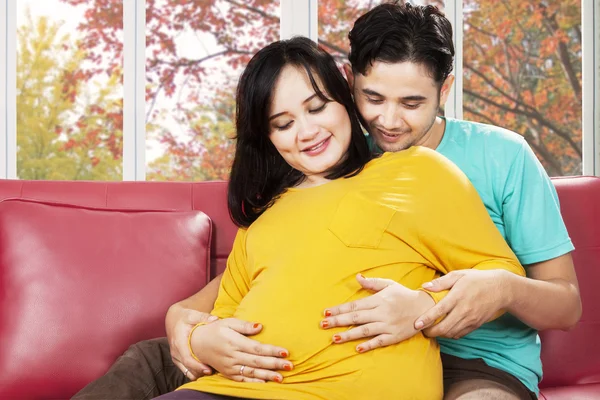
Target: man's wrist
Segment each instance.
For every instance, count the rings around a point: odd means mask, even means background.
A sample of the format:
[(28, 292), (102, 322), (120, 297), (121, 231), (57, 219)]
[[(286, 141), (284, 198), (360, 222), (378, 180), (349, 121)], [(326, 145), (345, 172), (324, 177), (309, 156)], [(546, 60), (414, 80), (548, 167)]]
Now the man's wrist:
[(419, 311), (419, 316), (423, 314), (434, 306), (435, 306), (436, 302), (432, 296), (427, 291), (421, 290), (416, 290), (417, 294), (417, 303), (418, 307), (416, 307)]
[(499, 289), (501, 294), (502, 304), (503, 306), (499, 308), (509, 311), (513, 309), (517, 304), (516, 298), (517, 298), (516, 294), (518, 291), (518, 287), (524, 278), (505, 270), (499, 270), (498, 278), (500, 281)]

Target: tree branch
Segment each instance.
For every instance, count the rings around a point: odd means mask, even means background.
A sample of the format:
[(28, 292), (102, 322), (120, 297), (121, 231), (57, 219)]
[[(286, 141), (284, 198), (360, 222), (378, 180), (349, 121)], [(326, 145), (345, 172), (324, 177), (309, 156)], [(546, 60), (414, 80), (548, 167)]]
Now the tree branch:
[[(560, 41), (556, 50), (556, 54), (559, 59), (564, 72), (574, 92), (575, 99), (580, 106), (582, 105), (582, 89), (570, 59), (568, 48), (564, 42)], [(560, 28), (556, 20), (556, 14), (549, 16), (545, 6), (541, 5), (542, 13), (544, 20), (544, 24), (552, 37), (553, 37)]]
[(537, 120), (540, 125), (545, 127), (552, 131), (567, 142), (574, 150), (579, 157), (581, 157), (582, 153), (580, 148), (573, 140), (570, 136), (569, 133), (561, 129), (552, 122), (543, 117), (537, 110), (533, 109), (521, 102), (517, 102), (514, 108), (498, 103), (468, 89), (464, 89), (464, 93), (497, 108), (505, 111)]
[(464, 62), (464, 66), (482, 79), (486, 83), (495, 90), (508, 99), (515, 102), (518, 102), (519, 100), (506, 92), (497, 86), (487, 77), (481, 72), (477, 70), (470, 64), (466, 62)]
[(269, 20), (275, 21), (279, 21), (280, 19), (279, 17), (269, 14), (264, 11), (246, 4), (241, 3), (237, 1), (231, 0), (223, 0), (226, 2), (236, 6), (250, 11), (256, 13), (262, 17)]

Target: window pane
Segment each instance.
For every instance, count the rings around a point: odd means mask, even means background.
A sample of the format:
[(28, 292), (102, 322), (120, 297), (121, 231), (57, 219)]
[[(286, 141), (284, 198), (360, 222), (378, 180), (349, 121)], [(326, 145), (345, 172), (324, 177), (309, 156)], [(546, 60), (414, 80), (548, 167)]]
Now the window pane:
[(553, 176), (581, 174), (582, 165), (581, 132), (582, 125), (581, 66), (582, 62), (581, 43), (581, 0), (552, 0), (541, 2), (514, 0), (497, 1), (493, 0), (464, 0), (463, 6), (464, 18), (464, 115), (466, 119), (502, 126), (523, 135), (534, 150), (549, 174)]
[[(346, 63), (349, 49), (348, 34), (353, 26), (356, 19), (374, 7), (383, 3), (389, 2), (389, 0), (318, 0), (318, 32), (319, 44), (333, 55), (339, 63)], [(442, 12), (444, 9), (444, 0), (414, 0), (409, 2), (412, 4), (425, 5), (435, 5), (439, 7)]]
[(95, 8), (84, 16), (84, 9), (75, 6), (79, 0), (17, 0), (17, 174), (20, 179), (91, 180), (122, 180), (122, 64), (120, 58), (102, 57), (109, 49), (97, 45), (98, 38), (91, 36), (91, 28), (99, 24), (110, 27), (114, 40), (109, 46), (122, 47), (122, 1), (101, 1), (108, 13)]
[(280, 0), (252, 0), (241, 2), (218, 0), (199, 2), (186, 2), (169, 0), (147, 0), (146, 19), (146, 152), (148, 180), (211, 180), (228, 178), (233, 155), (234, 145), (232, 138), (235, 134), (234, 120), (235, 106), (235, 90), (238, 78), (252, 54), (267, 44), (279, 38)]

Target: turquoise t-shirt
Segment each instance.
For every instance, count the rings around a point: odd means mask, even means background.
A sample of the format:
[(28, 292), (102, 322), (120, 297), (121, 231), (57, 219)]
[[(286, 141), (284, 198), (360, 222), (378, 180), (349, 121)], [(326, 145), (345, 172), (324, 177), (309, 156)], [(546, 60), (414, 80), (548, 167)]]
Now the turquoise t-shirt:
[[(444, 137), (436, 150), (456, 164), (468, 177), (480, 195), (491, 218), (520, 261), (524, 265), (545, 261), (568, 253), (574, 249), (560, 213), (558, 197), (554, 187), (543, 167), (523, 137), (513, 132), (493, 126), (447, 118)], [(537, 331), (529, 327), (510, 314), (505, 315), (484, 325), (460, 339), (437, 338), (443, 353), (467, 359), (481, 358), (490, 366), (503, 370), (520, 379), (532, 392), (539, 393), (538, 384), (542, 377), (542, 368), (540, 356), (541, 344)]]

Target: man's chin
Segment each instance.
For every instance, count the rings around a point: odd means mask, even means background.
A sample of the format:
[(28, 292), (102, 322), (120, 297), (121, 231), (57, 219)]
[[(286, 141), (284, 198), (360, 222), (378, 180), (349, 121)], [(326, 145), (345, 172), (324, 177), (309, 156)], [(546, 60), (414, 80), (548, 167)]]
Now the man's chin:
[(394, 143), (386, 142), (382, 142), (375, 140), (377, 147), (382, 150), (380, 151), (387, 152), (396, 152), (400, 151), (405, 150), (410, 147), (412, 147), (408, 144), (400, 142)]

